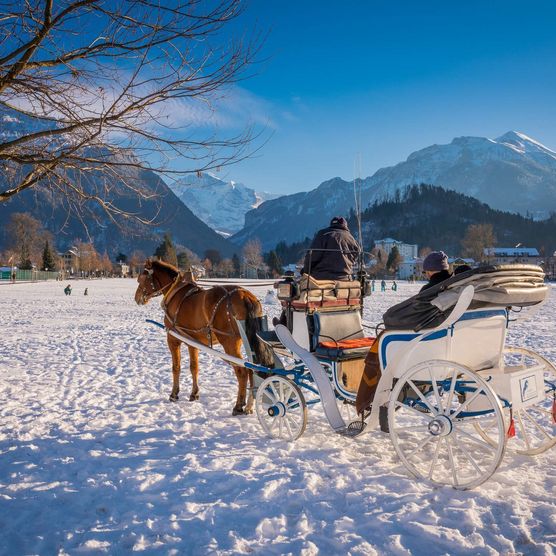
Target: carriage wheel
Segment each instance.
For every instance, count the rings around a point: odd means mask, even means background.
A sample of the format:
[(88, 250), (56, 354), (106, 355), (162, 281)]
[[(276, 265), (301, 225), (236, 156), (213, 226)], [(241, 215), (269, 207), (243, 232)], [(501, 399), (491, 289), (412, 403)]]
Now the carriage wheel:
[[(504, 350), (504, 354), (512, 359), (511, 364), (516, 365), (544, 365), (545, 397), (543, 401), (532, 406), (511, 410), (514, 423), (515, 435), (508, 440), (508, 447), (518, 453), (531, 456), (540, 454), (556, 445), (556, 425), (553, 414), (553, 407), (556, 391), (556, 368), (547, 360), (538, 354), (527, 349), (509, 347)], [(477, 430), (487, 442), (492, 442), (491, 437), (478, 423)], [(505, 413), (507, 429), (510, 424), (510, 413), (507, 409)]]
[(300, 437), (306, 428), (307, 420), (307, 408), (304, 396), (299, 387), (293, 382), (287, 378), (275, 375), (265, 379), (258, 388), (256, 398), (256, 411), (259, 422), (267, 434), (272, 437), (292, 441)]
[[(440, 485), (450, 485), (458, 489), (468, 489), (479, 485), (488, 479), (498, 467), (503, 457), (505, 445), (505, 429), (502, 409), (498, 398), (485, 380), (465, 367), (451, 362), (436, 360), (422, 363), (411, 368), (398, 380), (391, 394), (388, 409), (388, 419), (391, 440), (398, 455), (404, 464), (413, 475)], [(486, 420), (484, 427), (491, 441), (487, 443), (474, 426), (475, 422)]]

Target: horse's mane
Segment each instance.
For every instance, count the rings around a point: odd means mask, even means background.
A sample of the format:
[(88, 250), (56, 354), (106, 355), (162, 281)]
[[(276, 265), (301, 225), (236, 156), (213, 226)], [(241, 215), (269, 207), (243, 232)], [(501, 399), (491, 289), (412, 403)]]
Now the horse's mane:
[(171, 275), (172, 277), (176, 277), (178, 274), (178, 269), (172, 265), (166, 262), (158, 260), (151, 261), (152, 267), (166, 273)]

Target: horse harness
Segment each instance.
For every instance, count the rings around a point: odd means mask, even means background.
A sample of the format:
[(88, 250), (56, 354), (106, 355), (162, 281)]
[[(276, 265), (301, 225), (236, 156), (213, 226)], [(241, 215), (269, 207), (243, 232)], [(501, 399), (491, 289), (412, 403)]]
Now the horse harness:
[[(188, 334), (194, 333), (205, 332), (210, 345), (208, 346), (213, 347), (213, 341), (212, 334), (232, 335), (232, 333), (217, 329), (213, 327), (213, 323), (220, 305), (225, 301), (229, 304), (226, 313), (229, 324), (233, 325), (230, 316), (233, 312), (231, 296), (241, 288), (235, 287), (229, 290), (222, 286), (216, 286), (210, 289), (220, 288), (225, 292), (214, 305), (210, 318), (205, 326), (195, 329), (183, 327), (177, 324), (177, 320), (183, 305), (186, 300), (205, 290), (197, 285), (187, 281), (183, 280), (181, 275), (178, 275), (168, 291), (164, 296), (161, 302), (161, 306), (164, 312), (166, 317), (171, 323), (172, 328), (180, 332)], [(169, 313), (169, 304), (174, 298), (188, 286), (193, 286), (182, 294), (173, 316)]]
[(165, 290), (173, 286), (172, 282), (160, 287), (160, 282), (158, 288), (155, 284), (154, 277), (154, 272), (152, 268), (145, 268), (144, 271), (150, 279), (150, 284), (153, 291), (149, 293), (146, 290), (142, 285), (140, 285), (143, 298), (147, 301), (154, 297), (156, 297), (163, 294)]

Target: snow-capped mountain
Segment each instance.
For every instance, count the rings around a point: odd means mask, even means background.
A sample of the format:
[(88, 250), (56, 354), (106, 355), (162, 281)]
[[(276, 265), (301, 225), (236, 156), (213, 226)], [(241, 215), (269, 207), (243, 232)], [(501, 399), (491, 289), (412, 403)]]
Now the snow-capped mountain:
[[(509, 132), (496, 139), (477, 137), (460, 137), (445, 145), (433, 145), (413, 153), (405, 161), (393, 166), (380, 169), (373, 175), (360, 181), (362, 205), (363, 209), (375, 201), (389, 197), (409, 185), (425, 183), (451, 189), (476, 198), (496, 209), (545, 217), (556, 210), (556, 153), (530, 137), (518, 132)], [(311, 237), (318, 228), (326, 225), (331, 217), (337, 214), (346, 215), (354, 205), (353, 183), (337, 178), (322, 183), (312, 191), (285, 196), (268, 202), (246, 214), (244, 228), (231, 239), (240, 244), (257, 237), (266, 249), (273, 248), (280, 239), (289, 243)]]
[(278, 197), (278, 195), (257, 192), (241, 183), (230, 181), (225, 181), (206, 171), (197, 175), (190, 175), (170, 185), (171, 189), (194, 214), (208, 225), (223, 235), (227, 236), (240, 230), (244, 225), (245, 213), (250, 210), (256, 208), (264, 201)]
[(544, 213), (547, 217), (549, 212), (556, 209), (556, 153), (538, 142), (521, 133), (511, 131), (494, 140), (481, 137), (457, 137), (449, 145), (434, 145), (411, 154), (405, 162), (377, 171), (370, 179), (365, 188), (365, 198), (369, 201), (390, 195), (397, 189), (411, 184), (426, 183), (440, 186), (472, 196), (496, 209), (524, 213)]

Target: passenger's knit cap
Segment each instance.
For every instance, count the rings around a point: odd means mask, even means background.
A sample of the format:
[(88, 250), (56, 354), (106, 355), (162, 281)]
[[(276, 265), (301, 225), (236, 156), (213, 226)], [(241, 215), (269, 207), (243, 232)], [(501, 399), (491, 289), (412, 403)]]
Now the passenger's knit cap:
[(449, 267), (447, 255), (442, 251), (434, 251), (427, 255), (423, 262), (423, 271), (437, 271), (448, 270)]
[(346, 229), (348, 229), (348, 224), (345, 218), (344, 218), (340, 216), (337, 216), (333, 217), (330, 223), (330, 226), (336, 227), (340, 227)]

